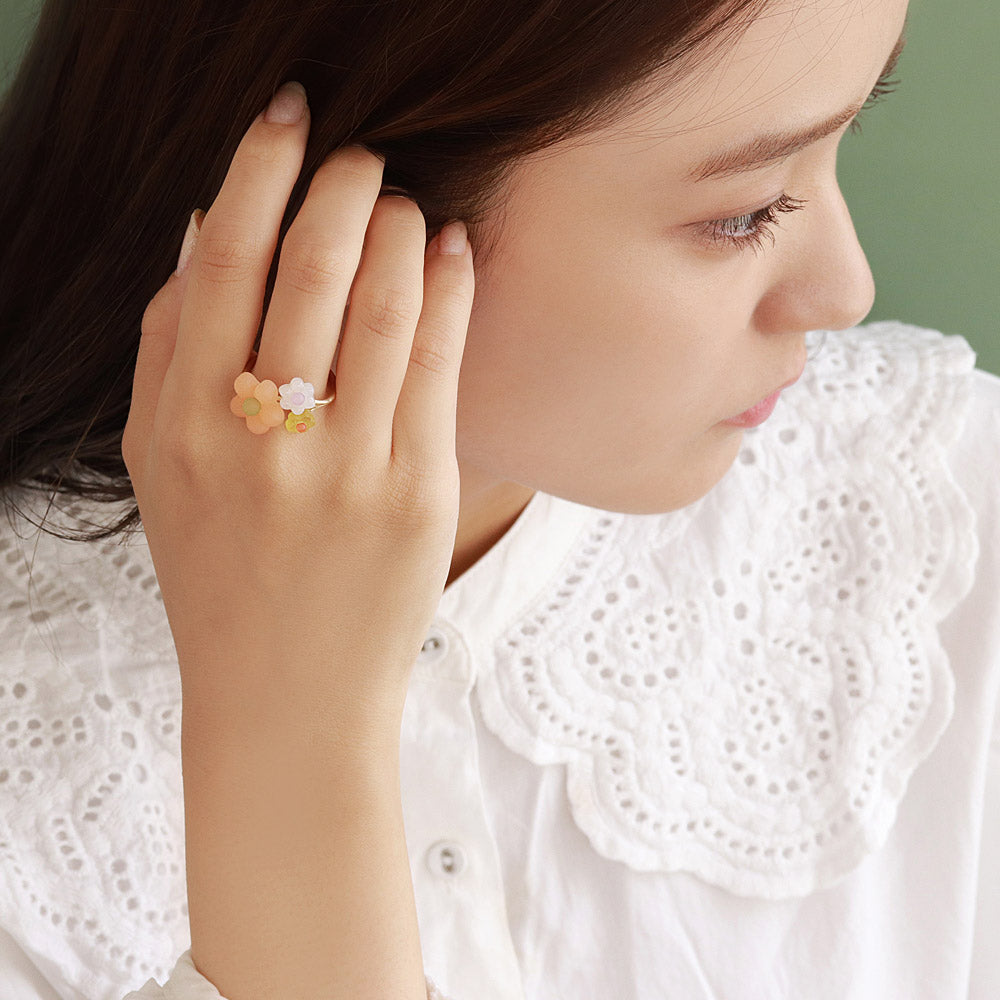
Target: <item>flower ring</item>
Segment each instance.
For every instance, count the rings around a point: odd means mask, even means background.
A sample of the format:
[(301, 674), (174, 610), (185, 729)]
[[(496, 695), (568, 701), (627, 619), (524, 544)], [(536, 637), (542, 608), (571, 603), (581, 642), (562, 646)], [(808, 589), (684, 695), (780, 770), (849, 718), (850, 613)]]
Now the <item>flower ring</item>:
[(235, 396), (231, 399), (230, 408), (237, 417), (245, 417), (248, 429), (254, 433), (259, 435), (284, 422), (285, 415), (278, 399), (278, 388), (272, 380), (259, 381), (250, 371), (243, 371), (234, 381)]
[(243, 371), (234, 381), (235, 396), (231, 399), (230, 408), (234, 415), (245, 418), (247, 427), (255, 434), (262, 434), (283, 423), (287, 431), (294, 433), (302, 433), (315, 425), (314, 408), (331, 402), (334, 396), (316, 401), (314, 385), (298, 377), (279, 387), (271, 380), (259, 381), (250, 371)]

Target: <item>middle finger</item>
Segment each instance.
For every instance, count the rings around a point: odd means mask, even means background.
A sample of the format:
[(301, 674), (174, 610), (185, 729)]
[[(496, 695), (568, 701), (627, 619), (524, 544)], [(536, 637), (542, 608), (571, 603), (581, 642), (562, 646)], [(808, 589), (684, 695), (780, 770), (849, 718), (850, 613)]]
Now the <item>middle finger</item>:
[(315, 172), (305, 198), (282, 243), (273, 293), (268, 307), (253, 373), (259, 379), (270, 379), (280, 386), (298, 376), (314, 385), (317, 400), (326, 396), (329, 376), (351, 288), (362, 255), (365, 233), (381, 184), (383, 160), (362, 147), (349, 145), (334, 152)]

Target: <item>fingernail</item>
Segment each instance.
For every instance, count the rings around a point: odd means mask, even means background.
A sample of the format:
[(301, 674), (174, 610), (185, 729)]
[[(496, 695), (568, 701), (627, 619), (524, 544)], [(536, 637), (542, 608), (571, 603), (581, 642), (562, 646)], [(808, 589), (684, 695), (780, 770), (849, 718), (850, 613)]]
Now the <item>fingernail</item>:
[(306, 92), (302, 84), (296, 81), (289, 81), (282, 85), (270, 102), (264, 116), (264, 121), (270, 123), (295, 124), (301, 121), (304, 115), (306, 107)]
[(206, 213), (199, 209), (195, 209), (191, 215), (182, 245), (175, 274), (180, 276), (187, 267), (193, 254), (200, 231), (201, 225)]
[(453, 220), (441, 229), (438, 239), (438, 250), (440, 254), (459, 255), (465, 252), (468, 245), (467, 228), (464, 222), (460, 220)]

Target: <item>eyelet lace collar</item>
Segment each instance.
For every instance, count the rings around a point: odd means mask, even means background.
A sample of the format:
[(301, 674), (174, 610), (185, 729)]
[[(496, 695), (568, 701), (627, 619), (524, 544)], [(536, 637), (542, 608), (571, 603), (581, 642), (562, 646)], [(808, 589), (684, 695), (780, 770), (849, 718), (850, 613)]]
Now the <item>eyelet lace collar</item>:
[[(508, 747), (538, 764), (565, 763), (573, 817), (598, 852), (640, 871), (687, 871), (734, 893), (771, 899), (805, 895), (836, 883), (885, 842), (911, 773), (932, 751), (952, 715), (954, 680), (936, 626), (971, 588), (979, 551), (973, 510), (945, 464), (945, 451), (965, 424), (975, 355), (964, 339), (896, 323), (879, 323), (827, 336), (825, 348), (764, 425), (746, 432), (739, 458), (716, 488), (695, 504), (667, 514), (638, 516), (588, 510), (578, 541), (552, 578), (533, 591), (500, 583), (478, 596), (494, 629), (483, 632), (457, 608), (458, 626), (476, 642), (476, 693), (485, 723)], [(526, 562), (541, 543), (526, 523), (520, 542)]]

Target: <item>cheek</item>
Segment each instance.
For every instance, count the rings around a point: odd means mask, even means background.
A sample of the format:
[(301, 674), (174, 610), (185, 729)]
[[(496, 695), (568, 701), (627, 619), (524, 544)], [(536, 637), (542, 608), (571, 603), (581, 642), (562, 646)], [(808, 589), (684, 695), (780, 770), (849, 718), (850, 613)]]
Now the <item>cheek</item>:
[(700, 407), (718, 388), (717, 377), (731, 363), (735, 337), (747, 328), (736, 295), (719, 296), (719, 285), (675, 252), (672, 256), (643, 245), (608, 256), (603, 248), (576, 245), (573, 254), (537, 254), (533, 259), (527, 250), (479, 280), (464, 363), (469, 367), (469, 390), (475, 373), (476, 394), (546, 404), (592, 401), (591, 410), (641, 412), (645, 404), (654, 416), (671, 400), (685, 411)]
[(702, 495), (730, 465), (739, 447), (735, 437), (711, 428), (729, 412), (719, 397), (730, 352), (718, 328), (734, 324), (724, 303), (674, 261), (652, 266), (648, 254), (609, 256), (583, 244), (570, 255), (511, 253), (503, 264), (477, 275), (477, 287), (459, 386), (458, 459), (496, 472), (497, 476), (607, 509), (627, 509), (627, 502), (665, 511)]

